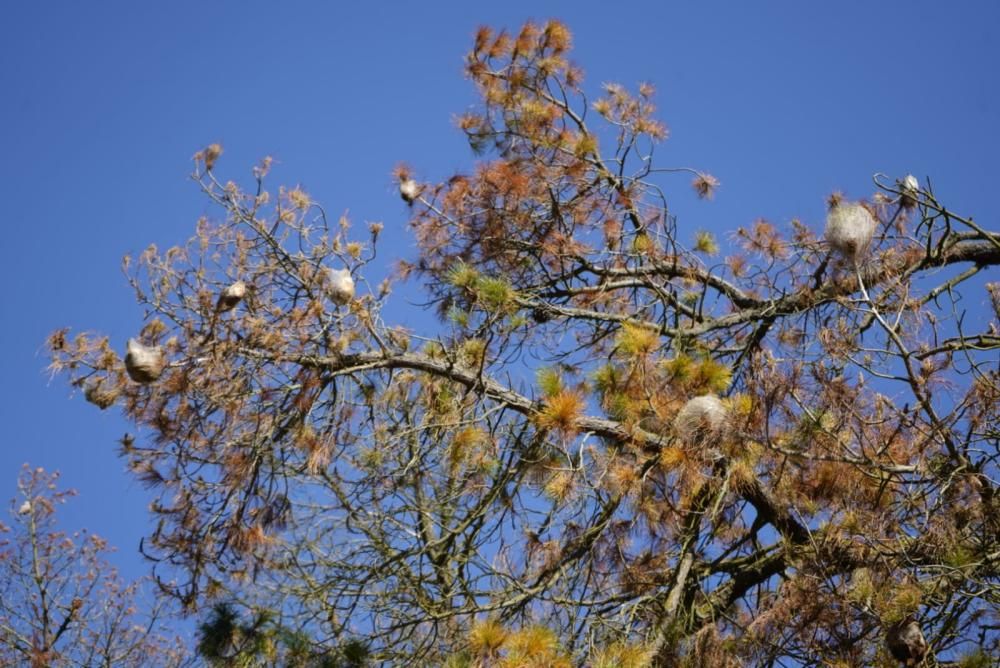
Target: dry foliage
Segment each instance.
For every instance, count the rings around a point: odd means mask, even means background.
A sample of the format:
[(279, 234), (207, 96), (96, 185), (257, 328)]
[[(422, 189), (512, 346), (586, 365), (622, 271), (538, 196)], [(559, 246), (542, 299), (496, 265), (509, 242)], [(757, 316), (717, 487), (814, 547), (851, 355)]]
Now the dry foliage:
[[(140, 339), (163, 348), (171, 363), (154, 383), (128, 384), (117, 352), (102, 337), (56, 332), (50, 341), (54, 367), (82, 388), (99, 387), (95, 403), (119, 406), (146, 436), (122, 447), (135, 475), (154, 490), (157, 527), (144, 543), (171, 591), (193, 609), (224, 595), (280, 610), (321, 644), (361, 635), (378, 661), (498, 665), (535, 649), (555, 661), (636, 664), (647, 654), (655, 665), (888, 665), (885, 630), (912, 615), (929, 645), (929, 658), (997, 652), (998, 546), (997, 478), (1000, 335), (981, 276), (1000, 264), (1000, 236), (943, 206), (932, 191), (878, 180), (868, 214), (876, 227), (849, 246), (850, 271), (808, 225), (783, 230), (763, 220), (738, 230), (725, 261), (707, 262), (718, 250), (713, 237), (677, 226), (661, 189), (676, 169), (657, 166), (652, 149), (668, 132), (654, 116), (653, 87), (605, 84), (601, 98), (587, 102), (566, 27), (554, 22), (511, 33), (480, 29), (465, 65), (482, 105), (457, 121), (482, 160), (468, 172), (417, 185), (405, 166), (396, 170), (420, 255), (400, 265), (400, 275), (420, 280), (442, 317), (441, 331), (411, 333), (383, 321), (391, 285), (366, 282), (382, 227), (356, 232), (347, 220), (333, 221), (304, 194), (267, 185), (267, 159), (247, 187), (220, 179), (219, 149), (200, 152), (194, 178), (220, 214), (200, 222), (188, 245), (164, 251), (151, 247), (128, 264), (133, 288), (148, 315)], [(720, 396), (726, 434), (710, 451), (675, 434), (675, 419), (690, 399)], [(237, 307), (220, 314), (215, 297), (238, 278), (252, 287)], [(346, 270), (359, 282), (351, 299), (330, 294), (328, 272)], [(708, 433), (719, 425), (714, 404), (690, 429)], [(708, 198), (719, 182), (690, 169), (698, 193)], [(515, 643), (513, 629), (536, 629)]]
[(178, 667), (192, 664), (180, 639), (169, 637), (164, 629), (164, 606), (159, 603), (140, 611), (141, 582), (124, 583), (105, 558), (110, 549), (104, 540), (83, 530), (70, 535), (58, 529), (56, 512), (74, 493), (57, 489), (58, 475), (25, 466), (18, 479), (18, 496), (11, 504), (11, 526), (0, 521), (0, 665), (48, 668), (80, 666), (153, 667)]

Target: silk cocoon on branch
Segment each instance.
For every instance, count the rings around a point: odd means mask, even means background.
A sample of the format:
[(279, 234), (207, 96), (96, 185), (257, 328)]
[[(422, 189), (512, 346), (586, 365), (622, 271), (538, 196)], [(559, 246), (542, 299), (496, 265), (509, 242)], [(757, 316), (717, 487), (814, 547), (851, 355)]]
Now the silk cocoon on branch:
[(144, 345), (134, 338), (130, 338), (127, 343), (127, 350), (125, 358), (125, 365), (127, 373), (132, 380), (139, 383), (148, 383), (153, 382), (159, 378), (166, 364), (164, 353), (160, 347), (152, 347)]
[(348, 303), (353, 299), (355, 292), (355, 284), (350, 272), (347, 268), (338, 270), (331, 268), (327, 270), (328, 280), (328, 293), (331, 300), (338, 305), (343, 305)]
[(675, 434), (684, 442), (691, 444), (699, 444), (718, 440), (724, 433), (728, 416), (727, 411), (720, 399), (713, 395), (701, 395), (688, 401), (680, 411), (674, 421)]
[(844, 203), (835, 204), (828, 213), (824, 235), (831, 248), (845, 257), (858, 262), (863, 257), (871, 242), (877, 225), (875, 218), (864, 205), (857, 203)]
[(216, 306), (216, 310), (220, 312), (228, 311), (232, 309), (245, 297), (247, 289), (244, 281), (238, 280), (224, 289), (220, 294)]

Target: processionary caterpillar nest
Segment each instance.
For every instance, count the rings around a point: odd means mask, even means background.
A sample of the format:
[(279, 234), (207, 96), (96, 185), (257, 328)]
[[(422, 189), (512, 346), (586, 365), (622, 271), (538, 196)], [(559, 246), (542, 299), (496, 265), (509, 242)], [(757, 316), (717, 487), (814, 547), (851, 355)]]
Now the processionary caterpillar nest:
[(675, 418), (674, 425), (676, 435), (684, 442), (690, 444), (702, 444), (716, 442), (722, 437), (727, 428), (728, 412), (720, 399), (713, 395), (701, 395), (690, 400), (686, 403)]
[(238, 280), (224, 289), (220, 294), (216, 306), (216, 311), (223, 312), (231, 310), (245, 297), (247, 291), (247, 287), (243, 280)]
[(420, 187), (414, 179), (406, 178), (399, 183), (399, 192), (402, 199), (408, 204), (412, 204), (418, 197), (420, 193)]
[(852, 203), (842, 202), (833, 205), (828, 213), (824, 235), (831, 248), (856, 263), (860, 261), (867, 251), (876, 230), (877, 222), (875, 218), (866, 206), (860, 203)]
[(131, 337), (127, 343), (127, 352), (125, 358), (125, 365), (127, 373), (132, 380), (139, 383), (150, 383), (156, 381), (161, 375), (166, 365), (165, 355), (160, 347), (145, 346), (135, 339)]
[(889, 627), (886, 633), (886, 640), (888, 648), (893, 657), (903, 663), (904, 666), (916, 666), (922, 661), (928, 650), (928, 645), (917, 622), (914, 618), (910, 617)]
[(355, 292), (355, 284), (350, 272), (347, 268), (338, 270), (332, 268), (327, 270), (328, 274), (328, 293), (332, 301), (340, 306), (348, 303), (353, 299)]

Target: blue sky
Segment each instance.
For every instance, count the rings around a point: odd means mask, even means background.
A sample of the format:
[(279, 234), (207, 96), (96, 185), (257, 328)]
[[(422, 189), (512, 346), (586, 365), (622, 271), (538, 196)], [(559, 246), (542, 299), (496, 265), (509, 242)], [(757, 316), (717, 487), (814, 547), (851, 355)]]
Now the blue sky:
[[(585, 70), (588, 91), (596, 93), (602, 81), (653, 82), (671, 137), (658, 151), (661, 166), (693, 166), (712, 172), (723, 184), (713, 203), (695, 201), (685, 176), (665, 184), (682, 230), (710, 229), (723, 234), (762, 216), (782, 226), (796, 216), (819, 230), (827, 194), (840, 188), (856, 198), (871, 193), (871, 174), (928, 176), (947, 205), (996, 229), (1000, 106), (995, 67), (1000, 61), (1000, 5), (994, 2), (729, 2), (574, 3), (509, 1), (501, 3), (321, 3), (203, 2), (7, 3), (0, 27), (0, 192), (4, 197), (5, 262), (0, 267), (4, 326), (0, 331), (0, 417), (6, 427), (0, 452), (0, 499), (13, 496), (18, 469), (25, 462), (63, 471), (63, 481), (81, 495), (63, 514), (67, 527), (87, 526), (121, 548), (115, 561), (132, 577), (146, 571), (135, 550), (146, 526), (146, 492), (126, 476), (114, 443), (129, 427), (112, 411), (101, 413), (45, 374), (44, 338), (57, 327), (100, 330), (122, 348), (142, 317), (120, 271), (120, 257), (154, 242), (163, 247), (185, 242), (208, 205), (188, 178), (193, 152), (215, 140), (226, 146), (218, 171), (227, 178), (247, 178), (256, 159), (275, 156), (272, 183), (299, 184), (334, 215), (348, 209), (353, 222), (383, 221), (389, 231), (380, 258), (411, 257), (414, 245), (405, 231), (406, 210), (393, 190), (390, 169), (404, 159), (426, 180), (444, 178), (475, 163), (452, 118), (474, 102), (473, 89), (462, 77), (462, 60), (477, 24), (516, 27), (526, 19), (563, 19), (575, 34), (574, 58)], [(411, 324), (423, 317), (402, 292), (389, 316)]]

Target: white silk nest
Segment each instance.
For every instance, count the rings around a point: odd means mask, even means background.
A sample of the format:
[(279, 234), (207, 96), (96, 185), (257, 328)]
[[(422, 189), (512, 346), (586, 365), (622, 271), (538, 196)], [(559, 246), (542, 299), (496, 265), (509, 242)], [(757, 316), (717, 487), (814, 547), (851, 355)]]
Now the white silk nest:
[(886, 634), (886, 642), (892, 656), (907, 666), (914, 666), (919, 664), (927, 654), (928, 644), (919, 625), (914, 618), (910, 617), (889, 627)]
[(160, 347), (145, 346), (135, 339), (131, 337), (127, 343), (127, 350), (125, 358), (125, 365), (127, 373), (132, 380), (139, 383), (150, 383), (156, 381), (161, 375), (166, 365), (166, 359), (164, 353)]
[(220, 294), (217, 302), (216, 309), (221, 312), (228, 311), (234, 308), (245, 296), (247, 291), (247, 287), (244, 281), (238, 280), (224, 289)]
[(862, 258), (872, 241), (877, 225), (875, 218), (867, 208), (859, 203), (848, 203), (844, 202), (832, 207), (828, 213), (824, 235), (831, 248), (845, 257), (852, 260), (857, 261)]
[(420, 188), (416, 181), (407, 177), (401, 181), (399, 185), (399, 192), (402, 199), (408, 204), (412, 204), (418, 197), (420, 193)]
[(674, 422), (675, 433), (683, 441), (687, 443), (701, 443), (718, 440), (725, 432), (727, 427), (728, 413), (722, 401), (714, 395), (701, 395), (688, 401), (678, 413)]
[(355, 294), (355, 284), (350, 272), (347, 268), (338, 270), (331, 268), (327, 270), (328, 284), (327, 288), (330, 299), (335, 303), (339, 305), (343, 305), (349, 303), (353, 298)]
[(915, 176), (911, 174), (907, 174), (899, 183), (901, 194), (901, 205), (905, 208), (909, 209), (915, 207), (919, 200), (920, 190), (920, 186), (919, 182)]

